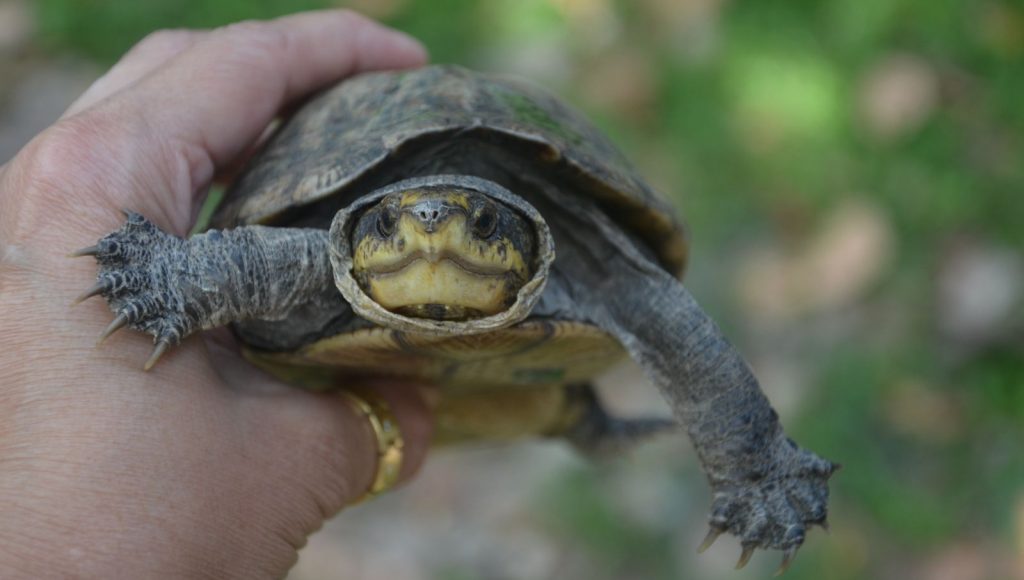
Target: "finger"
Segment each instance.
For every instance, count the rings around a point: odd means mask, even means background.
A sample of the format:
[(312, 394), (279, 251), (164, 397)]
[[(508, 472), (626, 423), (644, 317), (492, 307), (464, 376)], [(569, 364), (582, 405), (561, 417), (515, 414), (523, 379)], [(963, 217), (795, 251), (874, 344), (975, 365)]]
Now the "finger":
[[(280, 495), (284, 488), (295, 487), (307, 494), (316, 510), (309, 509), (310, 526), (319, 524), (319, 518), (327, 517), (362, 498), (370, 488), (380, 467), (377, 438), (366, 416), (356, 409), (349, 398), (336, 394), (315, 394), (293, 389), (283, 393), (275, 388), (261, 389), (266, 395), (246, 398), (247, 422), (253, 432), (247, 437), (253, 441), (263, 441), (256, 446), (266, 451), (262, 471), (279, 474), (300, 485), (277, 482), (271, 487), (272, 493)], [(389, 406), (403, 441), (399, 482), (408, 481), (420, 469), (427, 454), (433, 429), (432, 413), (422, 386), (407, 382), (377, 381), (358, 385), (362, 390), (371, 391)], [(258, 381), (250, 374), (247, 391)]]
[[(403, 443), (402, 452), (403, 456), (399, 479), (399, 483), (403, 483), (411, 479), (421, 468), (430, 446), (433, 430), (432, 407), (431, 403), (433, 388), (422, 385), (388, 381), (374, 383), (359, 392), (365, 393), (369, 391), (377, 395), (386, 402), (398, 424)], [(379, 461), (374, 460), (374, 476), (380, 466)]]
[[(192, 192), (206, 185), (217, 167), (225, 166), (255, 140), (277, 113), (288, 103), (319, 88), (360, 71), (415, 66), (426, 60), (421, 44), (407, 36), (344, 9), (299, 14), (265, 22), (245, 22), (214, 31), (160, 69), (106, 103), (122, 122), (134, 125), (159, 138), (158, 142), (146, 144), (151, 150), (138, 152), (138, 156), (162, 159), (169, 165), (162, 172), (180, 169), (170, 165), (183, 159), (190, 159)], [(133, 137), (131, 130), (122, 133)]]
[(266, 22), (242, 23), (219, 30), (138, 87), (138, 101), (155, 103), (145, 112), (157, 114), (149, 121), (157, 131), (179, 139), (186, 144), (205, 148), (217, 165), (229, 161), (256, 137), (285, 104), (322, 86), (360, 71), (418, 65), (425, 59), (422, 47), (409, 37), (349, 11), (324, 11), (304, 13)]
[(63, 114), (62, 118), (73, 116), (135, 83), (190, 47), (209, 33), (205, 31), (182, 29), (156, 31), (148, 35), (138, 43), (126, 54), (106, 73), (94, 82)]
[[(100, 231), (115, 219), (117, 209), (128, 208), (146, 215), (160, 226), (181, 236), (188, 232), (195, 209), (218, 168), (226, 166), (249, 146), (283, 107), (317, 89), (358, 71), (415, 66), (426, 60), (422, 46), (408, 36), (382, 26), (347, 10), (334, 10), (299, 14), (272, 21), (241, 23), (212, 31), (132, 85), (56, 124), (25, 148), (13, 164), (34, 194), (25, 198), (46, 209), (35, 214), (50, 222), (59, 215), (69, 226), (52, 232), (56, 239), (65, 231)], [(21, 222), (26, 234), (39, 229), (44, 219)]]
[[(218, 167), (213, 178), (213, 183), (221, 186), (226, 187), (233, 183), (242, 172), (250, 160), (262, 147), (278, 128), (280, 119), (274, 119), (265, 129), (256, 140), (249, 145), (239, 154), (232, 160), (228, 163)], [(287, 113), (283, 114), (286, 118)]]
[[(321, 450), (327, 457), (318, 457), (297, 467), (307, 481), (318, 481), (329, 487), (345, 481), (352, 488), (339, 493), (337, 509), (357, 499), (369, 488), (377, 469), (377, 440), (367, 418), (358, 412), (347, 397), (336, 394), (315, 394), (282, 383), (239, 356), (237, 341), (225, 328), (203, 333), (204, 342), (211, 358), (211, 364), (225, 384), (244, 399), (254, 438), (270, 436), (279, 444), (284, 443), (284, 454), (295, 456), (295, 449), (314, 450), (320, 442), (327, 442)], [(345, 386), (362, 399), (375, 395), (387, 404), (397, 423), (403, 442), (403, 457), (399, 481), (407, 481), (419, 470), (427, 453), (433, 431), (432, 409), (436, 406), (437, 393), (434, 388), (403, 381), (376, 380)]]
[[(355, 386), (360, 398), (366, 399), (377, 398), (386, 404), (397, 423), (402, 442), (399, 484), (407, 481), (417, 473), (422, 465), (428, 451), (433, 430), (433, 423), (429, 404), (424, 394), (425, 386), (395, 381), (376, 381)], [(340, 423), (354, 424), (361, 436), (351, 438), (351, 452), (358, 454), (357, 468), (348, 471), (351, 484), (339, 508), (362, 499), (370, 488), (382, 464), (378, 455), (379, 442), (369, 419), (356, 409), (349, 398), (340, 395), (330, 396), (330, 407), (340, 415)], [(325, 482), (339, 479), (343, 474), (324, 471)], [(378, 415), (379, 420), (387, 420), (386, 416)], [(316, 466), (326, 466), (325, 462), (319, 462)], [(348, 436), (353, 436), (347, 428)]]

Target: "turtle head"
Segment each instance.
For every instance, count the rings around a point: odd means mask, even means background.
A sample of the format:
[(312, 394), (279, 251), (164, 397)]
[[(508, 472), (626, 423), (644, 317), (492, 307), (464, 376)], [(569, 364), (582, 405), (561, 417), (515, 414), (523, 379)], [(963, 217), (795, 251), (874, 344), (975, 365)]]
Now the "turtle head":
[(455, 321), (482, 318), (506, 310), (516, 301), (519, 290), (534, 275), (536, 246), (533, 224), (517, 210), (483, 192), (451, 184), (439, 187), (399, 189), (383, 197), (360, 216), (351, 231), (352, 274), (365, 294), (386, 310), (408, 317)]

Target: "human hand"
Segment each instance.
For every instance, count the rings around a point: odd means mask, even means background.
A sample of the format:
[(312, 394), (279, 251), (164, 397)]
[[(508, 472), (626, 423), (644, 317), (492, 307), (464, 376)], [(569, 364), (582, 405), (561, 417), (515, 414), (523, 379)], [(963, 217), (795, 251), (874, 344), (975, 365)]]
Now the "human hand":
[[(165, 230), (185, 236), (212, 180), (234, 167), (281, 109), (313, 91), (362, 70), (417, 66), (426, 60), (421, 45), (407, 37), (346, 11), (325, 11), (207, 31), (165, 31), (147, 37), (74, 103), (59, 122), (42, 133), (0, 171), (0, 577), (281, 577), (296, 560), (297, 551), (324, 520), (363, 495), (377, 471), (376, 442), (367, 421), (342, 397), (304, 392), (282, 385), (253, 369), (217, 337), (188, 339), (149, 373), (140, 370), (152, 347), (148, 335), (122, 331), (94, 350), (95, 337), (112, 317), (100, 300), (69, 309), (72, 298), (95, 279), (95, 265), (64, 256), (121, 225), (121, 208), (141, 212)], [(391, 406), (405, 439), (402, 479), (410, 477), (423, 460), (430, 434), (430, 417), (421, 390), (409, 384), (383, 383), (371, 385)]]

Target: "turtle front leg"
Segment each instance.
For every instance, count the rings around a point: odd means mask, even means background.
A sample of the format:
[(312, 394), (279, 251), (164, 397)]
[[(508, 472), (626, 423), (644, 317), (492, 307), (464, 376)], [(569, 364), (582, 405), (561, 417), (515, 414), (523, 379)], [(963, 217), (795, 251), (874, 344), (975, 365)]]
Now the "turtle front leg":
[(100, 342), (124, 326), (152, 334), (156, 347), (145, 367), (148, 371), (166, 350), (197, 330), (208, 329), (247, 319), (277, 320), (285, 317), (296, 306), (323, 295), (323, 289), (333, 287), (327, 248), (327, 234), (322, 230), (249, 226), (230, 230), (211, 230), (185, 240), (168, 234), (137, 213), (125, 212), (127, 220), (120, 229), (104, 237), (96, 245), (71, 253), (73, 257), (94, 255), (99, 267), (97, 283), (77, 298), (76, 303), (97, 295), (104, 297), (116, 318), (100, 335)]

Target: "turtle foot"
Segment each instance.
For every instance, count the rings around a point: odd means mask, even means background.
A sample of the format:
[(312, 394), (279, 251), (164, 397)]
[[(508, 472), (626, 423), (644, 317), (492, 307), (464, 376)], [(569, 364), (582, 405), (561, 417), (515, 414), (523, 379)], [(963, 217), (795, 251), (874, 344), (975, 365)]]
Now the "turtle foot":
[(742, 568), (747, 564), (756, 549), (773, 549), (783, 551), (783, 560), (776, 574), (781, 574), (788, 569), (808, 530), (815, 525), (827, 528), (828, 479), (840, 466), (799, 448), (786, 464), (760, 477), (753, 476), (742, 482), (719, 481), (713, 483), (713, 502), (709, 519), (710, 531), (697, 551), (703, 552), (722, 534), (728, 532), (740, 538), (743, 550), (735, 567)]
[(75, 299), (76, 304), (94, 296), (102, 296), (115, 314), (114, 320), (100, 335), (97, 345), (118, 330), (126, 326), (152, 335), (156, 346), (144, 369), (149, 370), (169, 347), (178, 344), (195, 326), (186, 314), (180, 290), (182, 275), (187, 272), (187, 262), (174, 259), (182, 256), (185, 241), (165, 233), (138, 213), (125, 212), (126, 222), (120, 229), (102, 238), (96, 245), (71, 253), (71, 257), (93, 256), (99, 265), (97, 282)]

